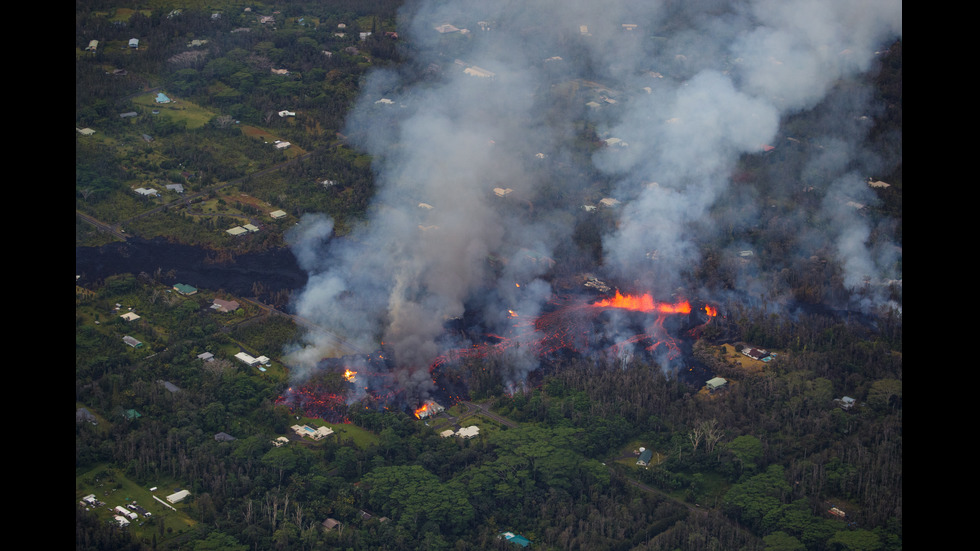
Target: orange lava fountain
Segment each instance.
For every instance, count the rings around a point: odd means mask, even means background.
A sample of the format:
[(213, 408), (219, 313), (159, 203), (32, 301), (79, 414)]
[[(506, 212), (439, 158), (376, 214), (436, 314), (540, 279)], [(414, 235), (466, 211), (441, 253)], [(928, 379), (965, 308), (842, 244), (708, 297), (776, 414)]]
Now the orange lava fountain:
[(617, 308), (645, 312), (656, 312), (668, 314), (686, 314), (691, 312), (691, 305), (686, 299), (673, 304), (669, 303), (656, 302), (650, 294), (646, 293), (642, 295), (624, 295), (617, 290), (613, 298), (601, 300), (592, 305), (598, 307)]

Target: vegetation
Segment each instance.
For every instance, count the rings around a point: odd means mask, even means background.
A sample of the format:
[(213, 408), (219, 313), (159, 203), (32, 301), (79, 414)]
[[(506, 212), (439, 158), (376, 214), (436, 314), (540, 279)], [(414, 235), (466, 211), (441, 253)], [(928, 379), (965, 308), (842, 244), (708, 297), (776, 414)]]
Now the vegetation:
[[(870, 338), (866, 327), (816, 316), (776, 322), (754, 330), (754, 337), (782, 352), (762, 369), (743, 366), (730, 355), (731, 345), (701, 342), (698, 355), (732, 382), (729, 389), (713, 395), (663, 374), (657, 366), (637, 363), (626, 370), (581, 358), (557, 360), (539, 386), (517, 394), (494, 393), (487, 403), (517, 426), (512, 428), (470, 416), (482, 429), (474, 440), (438, 437), (450, 420), (443, 414), (427, 425), (406, 412), (350, 408), (348, 424), (332, 424), (337, 433), (320, 442), (292, 437), (291, 424), (323, 425), (275, 404), (289, 383), (284, 373), (247, 367), (232, 357), (238, 350), (274, 351), (297, 330), (289, 320), (248, 307), (239, 313), (220, 313), (204, 306), (214, 294), (204, 289), (189, 298), (169, 292), (150, 277), (121, 276), (76, 296), (76, 404), (97, 414), (98, 425), (80, 421), (76, 431), (76, 497), (94, 493), (110, 507), (80, 513), (78, 544), (110, 538), (132, 548), (173, 548), (189, 538), (204, 548), (220, 539), (250, 548), (314, 548), (321, 544), (355, 548), (416, 549), (487, 549), (502, 545), (496, 534), (506, 530), (525, 535), (539, 548), (638, 549), (901, 549), (902, 397), (900, 348)], [(108, 510), (130, 498), (154, 513), (152, 519), (111, 534)], [(188, 488), (193, 496), (171, 511), (151, 498), (174, 488)], [(656, 450), (658, 459), (645, 468), (635, 465), (637, 446)], [(123, 334), (140, 334), (147, 345), (132, 350), (120, 341)], [(846, 412), (833, 400), (846, 394), (858, 398), (858, 406)], [(117, 316), (131, 306), (142, 318), (128, 323)], [(496, 371), (504, 366), (483, 362), (463, 368)], [(327, 532), (320, 524), (331, 517), (345, 528)], [(733, 327), (755, 328), (750, 318), (728, 320)], [(218, 359), (205, 364), (196, 356), (210, 350)], [(278, 435), (292, 438), (283, 448), (271, 444)], [(847, 512), (844, 520), (827, 513), (832, 506)], [(236, 441), (216, 441), (217, 432), (232, 434)], [(797, 347), (798, 335), (821, 335)], [(169, 391), (161, 382), (176, 384), (180, 391)], [(150, 495), (149, 486), (166, 488)]]
[[(538, 549), (595, 549), (898, 550), (902, 548), (902, 322), (900, 313), (884, 312), (871, 323), (827, 313), (780, 315), (767, 302), (787, 295), (803, 305), (819, 305), (846, 296), (839, 268), (819, 251), (802, 260), (786, 253), (801, 246), (785, 217), (822, 200), (803, 186), (771, 186), (797, 168), (807, 147), (808, 114), (801, 113), (784, 124), (799, 146), (741, 160), (738, 177), (773, 205), (748, 227), (732, 227), (726, 236), (700, 239), (702, 262), (688, 275), (708, 289), (732, 289), (760, 263), (781, 266), (749, 303), (727, 303), (694, 345), (694, 359), (731, 384), (713, 394), (638, 358), (625, 368), (589, 358), (566, 356), (550, 362), (525, 391), (509, 394), (502, 383), (508, 366), (476, 357), (457, 369), (469, 385), (469, 397), (509, 421), (506, 425), (458, 405), (425, 423), (405, 411), (349, 406), (344, 424), (312, 418), (279, 404), (291, 381), (279, 354), (300, 330), (292, 319), (216, 288), (185, 297), (171, 289), (167, 272), (122, 274), (76, 288), (76, 408), (90, 412), (76, 423), (76, 502), (91, 494), (106, 505), (76, 507), (76, 549), (514, 549), (497, 535), (506, 530), (523, 535)], [(381, 31), (394, 30), (397, 0), (253, 3), (249, 14), (233, 1), (167, 3), (151, 0), (132, 10), (99, 0), (76, 4), (76, 126), (96, 133), (76, 136), (76, 246), (102, 245), (112, 238), (81, 219), (83, 214), (142, 237), (160, 236), (211, 249), (216, 263), (242, 253), (283, 247), (285, 232), (306, 212), (328, 212), (341, 235), (363, 216), (375, 191), (370, 157), (347, 146), (340, 131), (367, 68), (401, 61), (395, 42)], [(572, 238), (556, 253), (557, 271), (578, 273), (603, 261), (601, 236), (616, 222), (610, 215), (575, 213)], [(890, 105), (871, 140), (886, 140), (889, 125), (901, 127), (901, 48), (895, 44), (875, 88)], [(901, 167), (866, 216), (895, 218), (895, 236), (901, 242)], [(110, 510), (135, 502), (153, 514), (119, 528)], [(596, 143), (594, 128), (576, 122), (576, 155), (589, 155)], [(336, 433), (320, 441), (295, 436), (294, 424), (329, 425)], [(746, 343), (779, 352), (769, 363), (748, 359), (737, 351)], [(480, 436), (467, 440), (438, 434), (461, 423), (480, 426)], [(272, 358), (262, 371), (234, 359), (240, 350)], [(754, 260), (734, 259), (724, 253), (737, 242), (754, 248)], [(238, 300), (242, 308), (225, 314), (209, 308), (214, 298)], [(158, 501), (179, 488), (192, 494), (172, 508)], [(249, 223), (262, 227), (259, 233), (232, 237), (226, 229)], [(737, 218), (721, 201), (709, 215), (721, 222)], [(537, 200), (536, 209), (567, 198), (557, 189)], [(656, 452), (648, 467), (635, 464), (640, 446)], [(137, 195), (140, 187), (158, 189), (158, 198)], [(836, 400), (846, 395), (857, 400), (847, 411)], [(555, 88), (555, 95), (574, 94), (570, 84)], [(294, 144), (283, 151), (271, 146), (277, 139)], [(124, 335), (142, 342), (137, 349), (122, 342)], [(260, 23), (258, 15), (273, 15), (275, 24)], [(174, 103), (154, 102), (162, 90)], [(133, 322), (119, 317), (129, 311), (141, 316)], [(132, 36), (140, 36), (140, 48), (128, 48)], [(901, 286), (890, 290), (900, 304)], [(374, 31), (363, 43), (357, 32)]]

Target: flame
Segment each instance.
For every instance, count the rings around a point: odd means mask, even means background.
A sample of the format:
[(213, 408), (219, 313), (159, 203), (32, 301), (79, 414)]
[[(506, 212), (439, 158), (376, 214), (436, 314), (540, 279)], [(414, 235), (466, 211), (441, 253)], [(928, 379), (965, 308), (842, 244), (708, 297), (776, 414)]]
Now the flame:
[(415, 416), (420, 419), (422, 418), (422, 414), (426, 412), (428, 409), (428, 402), (421, 407), (415, 410)]
[(641, 295), (622, 295), (618, 289), (615, 295), (612, 299), (604, 299), (593, 304), (593, 306), (601, 307), (616, 308), (647, 312), (658, 312), (668, 314), (686, 314), (691, 312), (691, 307), (689, 302), (685, 300), (680, 301), (676, 303), (661, 303), (654, 301), (653, 297), (648, 293)]
[(717, 308), (713, 307), (709, 305), (705, 305), (705, 310), (708, 316), (713, 317), (717, 316)]
[(516, 318), (518, 314), (513, 310), (508, 309), (508, 317), (512, 318)]
[(343, 374), (343, 376), (347, 381), (352, 383), (356, 382), (356, 378), (357, 372), (349, 369), (346, 369)]

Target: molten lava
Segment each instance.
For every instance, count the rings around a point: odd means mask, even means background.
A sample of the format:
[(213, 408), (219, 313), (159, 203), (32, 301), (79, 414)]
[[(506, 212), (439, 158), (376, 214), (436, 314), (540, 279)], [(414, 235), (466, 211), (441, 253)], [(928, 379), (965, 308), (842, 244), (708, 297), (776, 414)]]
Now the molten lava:
[(709, 305), (705, 305), (705, 310), (708, 316), (713, 317), (717, 316), (717, 308), (713, 307)]
[(604, 299), (593, 304), (594, 307), (617, 308), (645, 312), (656, 312), (668, 314), (687, 314), (691, 312), (691, 306), (689, 302), (685, 300), (674, 303), (663, 303), (654, 301), (653, 297), (648, 293), (636, 296), (632, 295), (623, 295), (617, 290), (615, 296), (610, 299)]
[(343, 376), (348, 382), (352, 383), (356, 383), (356, 378), (357, 372), (350, 369), (344, 369)]

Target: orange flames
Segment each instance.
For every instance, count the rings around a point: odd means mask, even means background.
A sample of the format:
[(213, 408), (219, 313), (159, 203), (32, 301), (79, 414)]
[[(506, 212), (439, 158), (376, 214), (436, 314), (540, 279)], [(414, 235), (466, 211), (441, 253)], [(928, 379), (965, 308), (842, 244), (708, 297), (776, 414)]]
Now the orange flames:
[(347, 381), (352, 383), (356, 382), (356, 378), (357, 372), (349, 369), (346, 369), (343, 374), (343, 376)]
[(691, 306), (689, 302), (685, 300), (680, 301), (676, 303), (666, 303), (656, 302), (649, 293), (641, 295), (623, 295), (617, 290), (615, 296), (610, 299), (605, 299), (592, 304), (595, 306), (601, 307), (616, 308), (647, 312), (657, 312), (669, 314), (686, 314), (691, 312)]
[(415, 416), (420, 419), (421, 419), (423, 414), (428, 410), (428, 402), (421, 407), (415, 410)]
[(717, 308), (713, 307), (709, 305), (705, 305), (705, 310), (708, 315), (708, 316), (713, 317), (717, 316)]

